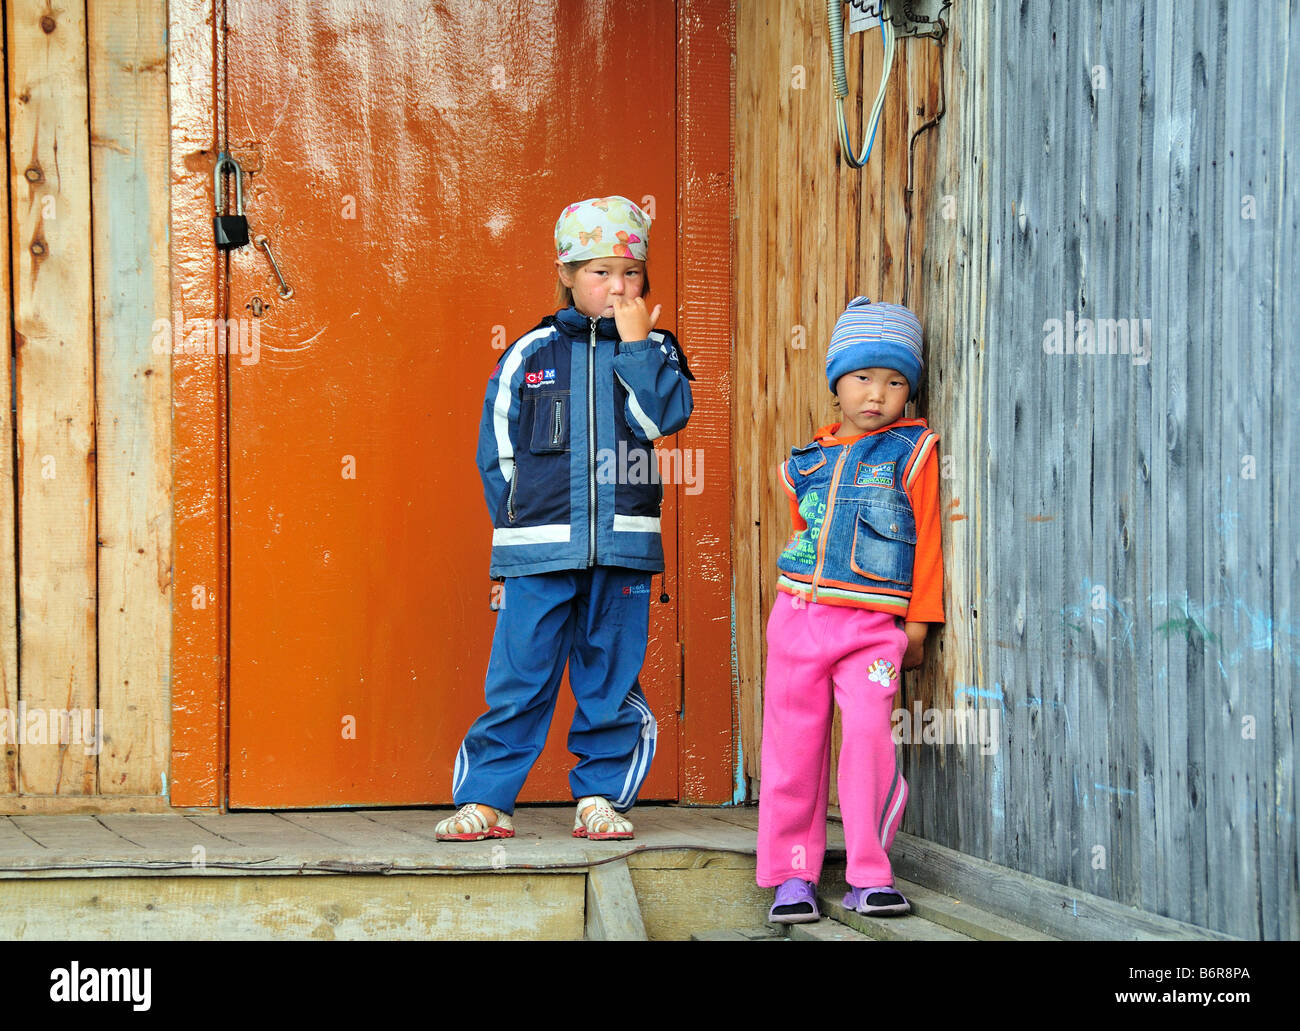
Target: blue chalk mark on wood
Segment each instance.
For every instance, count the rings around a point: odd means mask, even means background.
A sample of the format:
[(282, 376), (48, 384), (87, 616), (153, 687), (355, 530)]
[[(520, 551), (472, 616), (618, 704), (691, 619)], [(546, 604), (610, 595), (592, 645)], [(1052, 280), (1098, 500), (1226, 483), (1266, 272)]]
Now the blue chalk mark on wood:
[(1005, 701), (1001, 685), (995, 682), (993, 689), (982, 689), (975, 686), (957, 682), (954, 692), (954, 697), (965, 695), (978, 699), (986, 699), (996, 701), (1001, 709), (1005, 712)]

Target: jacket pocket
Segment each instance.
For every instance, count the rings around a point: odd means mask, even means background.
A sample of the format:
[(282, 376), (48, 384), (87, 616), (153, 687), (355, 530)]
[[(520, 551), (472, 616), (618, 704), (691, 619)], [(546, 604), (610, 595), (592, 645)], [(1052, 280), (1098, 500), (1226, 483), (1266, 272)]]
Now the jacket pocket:
[(826, 456), (820, 445), (815, 443), (792, 449), (789, 465), (799, 475), (806, 476), (810, 475), (826, 464)]
[(849, 566), (857, 574), (872, 580), (885, 581), (907, 587), (911, 587), (916, 539), (915, 520), (913, 514), (906, 509), (876, 504), (863, 504), (858, 508)]
[(569, 451), (569, 418), (567, 393), (556, 392), (540, 395), (535, 398), (530, 449), (533, 454), (549, 454)]

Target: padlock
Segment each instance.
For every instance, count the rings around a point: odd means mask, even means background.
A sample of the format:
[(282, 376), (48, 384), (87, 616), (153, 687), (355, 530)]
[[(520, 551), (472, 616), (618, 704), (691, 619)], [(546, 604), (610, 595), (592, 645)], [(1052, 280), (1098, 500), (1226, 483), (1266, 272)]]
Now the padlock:
[[(213, 173), (215, 216), (213, 222), (216, 247), (223, 250), (231, 250), (247, 245), (250, 240), (248, 220), (245, 216), (242, 188), (242, 170), (236, 160), (226, 152), (220, 153)], [(224, 200), (224, 185), (220, 175), (227, 165), (231, 167), (235, 176), (236, 214), (225, 214), (221, 212)]]

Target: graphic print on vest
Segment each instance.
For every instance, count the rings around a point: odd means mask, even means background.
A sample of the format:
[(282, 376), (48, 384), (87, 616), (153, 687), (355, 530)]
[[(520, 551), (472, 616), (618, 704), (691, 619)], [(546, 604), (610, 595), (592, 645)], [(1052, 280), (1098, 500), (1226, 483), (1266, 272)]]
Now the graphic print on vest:
[(860, 462), (857, 466), (854, 481), (854, 486), (876, 486), (888, 488), (894, 488), (895, 463), (891, 461), (886, 463), (872, 464)]
[(827, 506), (817, 490), (813, 490), (808, 492), (800, 502), (798, 510), (807, 525), (805, 529), (795, 534), (786, 545), (781, 558), (813, 566), (816, 562), (816, 544), (819, 537)]

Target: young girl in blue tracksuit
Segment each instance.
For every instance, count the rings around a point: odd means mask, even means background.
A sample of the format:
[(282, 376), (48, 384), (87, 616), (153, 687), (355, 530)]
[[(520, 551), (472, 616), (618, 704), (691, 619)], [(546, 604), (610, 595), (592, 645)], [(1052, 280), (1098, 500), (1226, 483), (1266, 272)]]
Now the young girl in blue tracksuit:
[(485, 686), (487, 710), (474, 721), (458, 751), (453, 770), (453, 799), (459, 811), (437, 825), (438, 840), (467, 841), (514, 836), (511, 816), (521, 787), (544, 745), (566, 662), (577, 705), (567, 744), (579, 761), (569, 775), (576, 804), (573, 835), (595, 839), (632, 838), (633, 826), (627, 818), (654, 757), (657, 725), (637, 679), (647, 648), (651, 575), (664, 570), (659, 518), (663, 494), (660, 479), (637, 474), (656, 469), (653, 441), (684, 428), (692, 410), (691, 375), (673, 334), (654, 328), (662, 307), (647, 310), (649, 218), (636, 204), (619, 195), (584, 200), (564, 208), (554, 228), (562, 309), (510, 345), (488, 381), (476, 457), (494, 530), (490, 574), (504, 583)]

